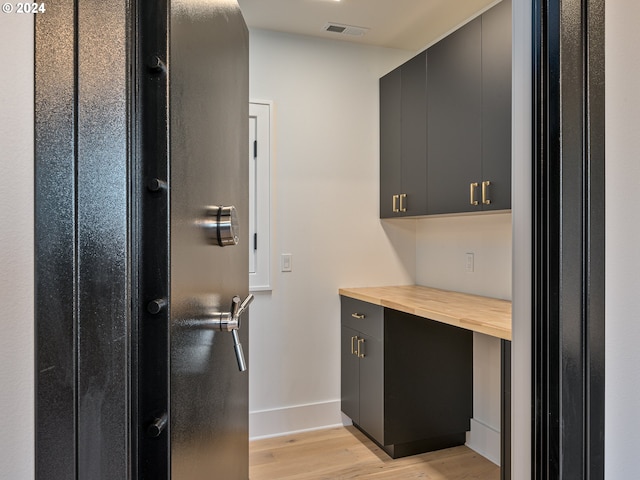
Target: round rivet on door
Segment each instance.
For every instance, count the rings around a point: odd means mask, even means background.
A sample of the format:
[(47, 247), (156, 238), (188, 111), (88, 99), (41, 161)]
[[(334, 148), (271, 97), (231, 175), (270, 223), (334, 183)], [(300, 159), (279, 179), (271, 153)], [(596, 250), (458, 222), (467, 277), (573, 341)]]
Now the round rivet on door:
[(147, 305), (147, 311), (152, 314), (157, 314), (164, 310), (168, 302), (164, 299), (157, 299), (150, 301)]
[(149, 191), (155, 192), (162, 191), (166, 190), (168, 186), (166, 182), (157, 178), (151, 178), (147, 183), (147, 187)]
[(166, 412), (159, 417), (154, 419), (154, 420), (147, 428), (147, 434), (152, 437), (158, 437), (166, 427), (168, 419)]
[(155, 73), (163, 73), (166, 71), (166, 67), (165, 63), (157, 56), (155, 55), (150, 58), (150, 59), (148, 63), (148, 66), (151, 71)]

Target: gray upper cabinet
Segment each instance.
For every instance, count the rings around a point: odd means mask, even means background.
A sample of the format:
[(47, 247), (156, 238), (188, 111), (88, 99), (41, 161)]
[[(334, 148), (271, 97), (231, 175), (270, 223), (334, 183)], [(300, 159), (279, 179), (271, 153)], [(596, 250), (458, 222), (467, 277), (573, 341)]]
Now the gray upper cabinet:
[(482, 169), (482, 81), (481, 46), (482, 27), (481, 18), (477, 18), (443, 39), (429, 49), (427, 91), (429, 104), (428, 113), (428, 148), (427, 213), (434, 214), (476, 211), (478, 207), (470, 204), (470, 194), (471, 184), (481, 181)]
[(380, 218), (387, 218), (396, 216), (398, 208), (398, 196), (401, 189), (401, 81), (402, 77), (401, 69), (397, 68), (380, 79)]
[(427, 148), (426, 132), (427, 126), (426, 73), (427, 64), (426, 52), (422, 53), (380, 79), (380, 179), (380, 218), (422, 215), (426, 214)]
[(380, 80), (381, 149), (380, 172), (380, 218), (511, 209), (511, 0), (503, 1), (451, 34)]
[(491, 203), (482, 205), (484, 210), (502, 210), (511, 208), (511, 116), (512, 94), (511, 80), (512, 76), (512, 56), (511, 0), (505, 0), (482, 15), (482, 84), (483, 88), (482, 99), (482, 113), (483, 117), (482, 132), (482, 180), (492, 182), (485, 190)]
[(511, 0), (505, 0), (430, 48), (428, 55), (429, 76), (427, 80), (428, 110), (428, 151), (427, 214), (439, 214), (511, 209)]

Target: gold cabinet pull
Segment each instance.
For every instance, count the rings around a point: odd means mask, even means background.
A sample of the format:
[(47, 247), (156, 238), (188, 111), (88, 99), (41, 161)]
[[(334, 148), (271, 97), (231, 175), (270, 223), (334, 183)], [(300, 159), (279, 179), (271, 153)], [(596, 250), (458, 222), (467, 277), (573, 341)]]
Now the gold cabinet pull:
[(359, 319), (363, 319), (367, 316), (364, 314), (357, 313), (353, 313), (350, 315), (354, 318)]
[(357, 356), (360, 358), (365, 358), (364, 349), (365, 348), (361, 348), (364, 344), (366, 339), (361, 339), (360, 337), (357, 341)]
[(406, 206), (406, 202), (403, 201), (406, 200), (407, 196), (407, 194), (402, 194), (399, 196), (400, 200), (400, 212), (405, 212), (407, 211)]
[(356, 355), (356, 349), (354, 344), (355, 342), (358, 338), (357, 336), (352, 336), (351, 339), (351, 353), (352, 355)]
[(472, 205), (476, 206), (480, 203), (475, 199), (475, 190), (478, 186), (478, 182), (472, 182), (474, 183), (470, 183), (470, 205)]
[(486, 205), (490, 205), (491, 204), (491, 200), (487, 198), (487, 187), (491, 185), (491, 181), (483, 181), (482, 184), (482, 203)]
[(399, 210), (397, 206), (398, 198), (399, 200), (399, 195), (393, 195), (392, 200), (392, 211), (395, 213), (399, 212)]

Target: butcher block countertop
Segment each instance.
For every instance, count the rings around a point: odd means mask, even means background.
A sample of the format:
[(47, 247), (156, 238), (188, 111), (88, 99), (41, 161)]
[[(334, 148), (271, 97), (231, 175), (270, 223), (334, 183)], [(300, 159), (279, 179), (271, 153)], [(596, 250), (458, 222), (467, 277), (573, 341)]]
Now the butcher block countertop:
[(396, 286), (349, 288), (342, 288), (338, 290), (340, 295), (396, 310), (507, 340), (511, 340), (512, 322), (510, 301), (420, 286), (412, 285), (410, 286)]

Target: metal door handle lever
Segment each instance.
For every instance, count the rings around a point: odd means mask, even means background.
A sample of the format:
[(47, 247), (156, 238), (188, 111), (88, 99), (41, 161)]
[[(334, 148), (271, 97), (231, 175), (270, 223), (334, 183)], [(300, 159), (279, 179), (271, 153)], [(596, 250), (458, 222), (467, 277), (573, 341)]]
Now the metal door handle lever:
[(231, 332), (240, 328), (240, 323), (241, 317), (255, 297), (250, 293), (243, 302), (240, 302), (240, 296), (233, 296), (230, 312), (213, 312), (208, 314), (209, 318), (203, 321), (205, 322), (207, 327), (217, 330)]
[(239, 339), (238, 330), (240, 327), (240, 321), (241, 317), (255, 297), (251, 294), (249, 294), (244, 301), (240, 302), (240, 296), (234, 296), (232, 300), (231, 313), (231, 321), (227, 324), (226, 329), (231, 332), (234, 345), (234, 349), (239, 370), (243, 372), (247, 369), (242, 346)]
[(234, 345), (234, 349), (239, 370), (242, 372), (246, 371), (247, 369), (242, 346), (239, 340), (238, 330), (232, 330), (231, 332)]
[(207, 314), (205, 319), (192, 320), (189, 322), (191, 326), (198, 328), (209, 328), (214, 330), (231, 332), (234, 344), (234, 349), (238, 365), (239, 371), (246, 371), (247, 367), (244, 357), (242, 346), (239, 340), (238, 330), (241, 325), (241, 317), (255, 297), (250, 293), (241, 303), (239, 296), (233, 296), (230, 312), (214, 312)]

